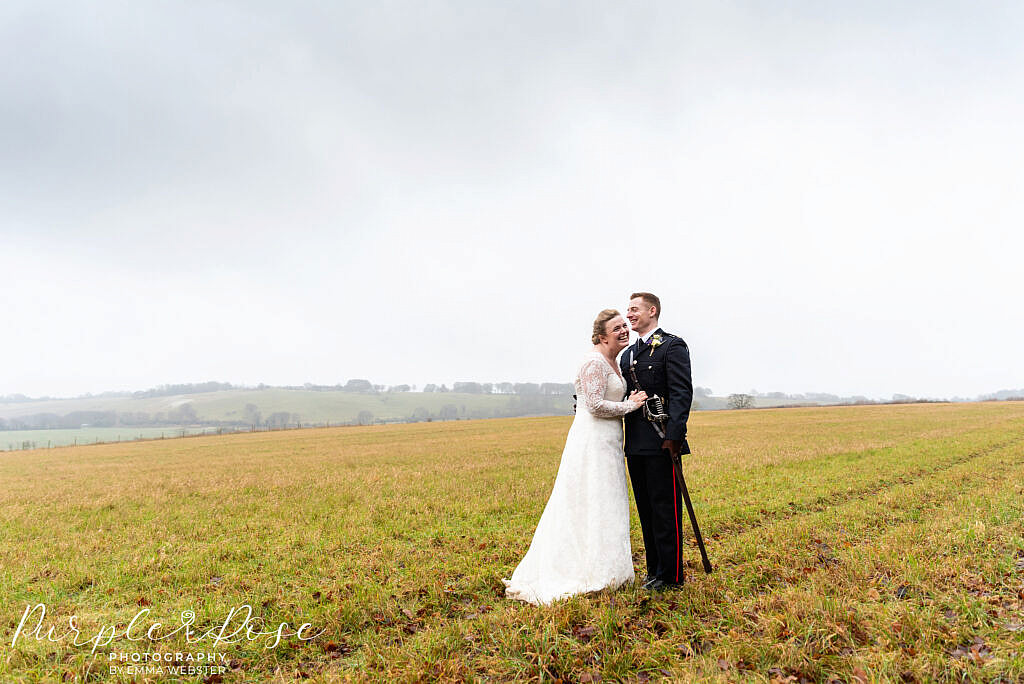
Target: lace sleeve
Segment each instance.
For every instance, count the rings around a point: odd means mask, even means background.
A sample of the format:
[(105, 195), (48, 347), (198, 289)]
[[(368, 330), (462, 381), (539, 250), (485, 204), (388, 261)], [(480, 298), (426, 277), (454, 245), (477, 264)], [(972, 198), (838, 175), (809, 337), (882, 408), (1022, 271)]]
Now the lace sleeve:
[(580, 369), (578, 380), (579, 385), (578, 390), (579, 397), (589, 412), (596, 417), (603, 418), (609, 418), (621, 416), (637, 409), (638, 405), (631, 401), (613, 402), (604, 399), (608, 375), (612, 372), (605, 362), (596, 358), (586, 362)]

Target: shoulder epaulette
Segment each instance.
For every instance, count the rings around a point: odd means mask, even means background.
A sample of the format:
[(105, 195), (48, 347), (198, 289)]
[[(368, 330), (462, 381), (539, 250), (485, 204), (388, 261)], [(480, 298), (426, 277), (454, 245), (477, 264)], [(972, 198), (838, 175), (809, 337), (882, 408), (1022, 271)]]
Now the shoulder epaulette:
[(687, 342), (680, 337), (676, 335), (669, 333), (662, 332), (663, 336), (667, 338), (671, 338), (672, 339), (677, 340), (682, 343), (684, 347), (688, 348)]

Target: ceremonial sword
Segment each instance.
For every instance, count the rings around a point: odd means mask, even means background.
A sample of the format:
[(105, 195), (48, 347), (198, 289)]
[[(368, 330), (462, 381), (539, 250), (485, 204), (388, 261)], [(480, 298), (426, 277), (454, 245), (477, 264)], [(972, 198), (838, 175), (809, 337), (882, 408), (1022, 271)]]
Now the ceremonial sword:
[[(681, 459), (678, 453), (669, 455), (674, 474), (681, 491), (692, 526), (701, 556), (703, 568), (709, 575), (712, 571), (712, 566), (708, 557), (689, 494), (681, 468)], [(666, 434), (663, 425), (669, 417), (665, 411), (662, 399), (656, 394), (645, 400), (643, 407), (644, 415), (652, 425), (660, 438), (664, 440)], [(629, 369), (634, 385), (638, 390), (643, 391), (638, 379), (635, 368), (636, 362), (631, 348)]]

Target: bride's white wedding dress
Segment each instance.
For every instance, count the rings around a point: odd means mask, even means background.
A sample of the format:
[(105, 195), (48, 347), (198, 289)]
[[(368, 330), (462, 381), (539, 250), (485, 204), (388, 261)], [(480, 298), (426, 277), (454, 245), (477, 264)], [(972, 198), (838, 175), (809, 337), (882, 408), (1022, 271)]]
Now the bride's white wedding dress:
[(630, 539), (630, 522), (624, 458), (622, 416), (638, 407), (633, 402), (623, 401), (626, 384), (598, 351), (586, 353), (575, 380), (578, 408), (566, 440), (554, 486), (527, 553), (515, 570), (510, 581), (505, 579), (507, 597), (535, 604), (547, 604), (562, 597), (616, 587), (634, 579)]

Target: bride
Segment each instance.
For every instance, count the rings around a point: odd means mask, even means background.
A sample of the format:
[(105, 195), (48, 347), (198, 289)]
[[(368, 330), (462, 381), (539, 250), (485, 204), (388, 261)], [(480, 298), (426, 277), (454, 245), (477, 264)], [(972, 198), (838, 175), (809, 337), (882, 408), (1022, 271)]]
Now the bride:
[(554, 486), (527, 553), (513, 573), (511, 580), (504, 580), (507, 597), (535, 604), (548, 604), (560, 598), (619, 586), (634, 579), (630, 539), (630, 520), (624, 460), (622, 416), (641, 407), (647, 395), (636, 391), (622, 402), (626, 387), (615, 360), (618, 353), (628, 345), (629, 327), (617, 310), (605, 309), (594, 320), (592, 339), (595, 348), (584, 356), (575, 379), (579, 407), (568, 434)]

